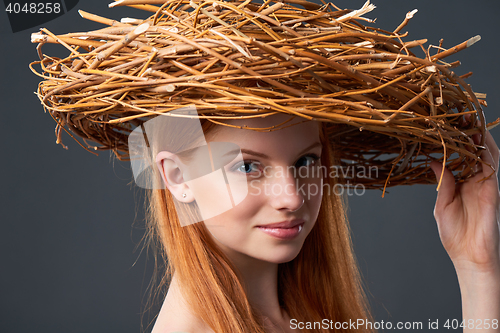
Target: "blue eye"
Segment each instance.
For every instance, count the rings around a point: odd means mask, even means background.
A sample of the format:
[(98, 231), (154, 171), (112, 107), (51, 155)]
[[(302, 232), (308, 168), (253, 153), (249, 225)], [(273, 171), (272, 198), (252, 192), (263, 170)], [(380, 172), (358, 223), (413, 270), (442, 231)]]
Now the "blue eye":
[[(299, 159), (296, 164), (296, 167), (301, 167), (306, 166), (306, 167), (311, 165), (315, 163), (319, 160), (319, 156), (318, 156), (315, 154), (311, 154), (304, 156)], [(307, 163), (304, 165), (300, 165), (304, 162)]]
[[(231, 170), (240, 173), (244, 174), (248, 174), (256, 172), (262, 172), (259, 168), (260, 164), (259, 162), (250, 160), (245, 160), (237, 164), (231, 168)], [(296, 162), (295, 167), (298, 168), (303, 167), (307, 167), (315, 164), (320, 158), (317, 154), (309, 154), (302, 157)]]
[(251, 161), (245, 161), (242, 163), (240, 163), (236, 165), (233, 169), (233, 170), (246, 174), (250, 173), (254, 171), (258, 171), (258, 168), (256, 167), (258, 164), (258, 163)]

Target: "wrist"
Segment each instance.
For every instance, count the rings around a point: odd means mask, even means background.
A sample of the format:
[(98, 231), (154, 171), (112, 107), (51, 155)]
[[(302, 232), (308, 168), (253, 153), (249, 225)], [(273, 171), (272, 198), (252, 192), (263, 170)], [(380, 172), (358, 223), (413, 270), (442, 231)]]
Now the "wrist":
[(461, 263), (460, 265), (455, 265), (455, 267), (462, 294), (467, 291), (472, 292), (479, 292), (488, 290), (495, 293), (500, 293), (500, 264), (493, 267), (487, 266), (489, 267), (472, 264)]
[[(462, 309), (464, 321), (483, 322), (490, 322), (493, 320), (500, 320), (500, 267), (491, 267), (479, 266), (472, 264), (461, 263), (460, 265), (455, 265), (462, 298)], [(492, 332), (498, 332), (498, 329), (479, 330), (464, 328), (464, 332), (468, 333), (479, 332), (483, 333)]]
[(483, 279), (492, 278), (496, 278), (500, 277), (500, 260), (495, 260), (490, 262), (486, 264), (480, 264), (465, 260), (456, 260), (452, 261), (455, 269), (459, 277), (461, 276), (465, 278), (478, 278)]

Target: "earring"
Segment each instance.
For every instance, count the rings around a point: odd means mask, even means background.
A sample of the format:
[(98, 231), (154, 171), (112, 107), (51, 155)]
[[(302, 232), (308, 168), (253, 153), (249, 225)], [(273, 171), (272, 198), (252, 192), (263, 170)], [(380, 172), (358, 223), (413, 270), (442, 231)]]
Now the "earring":
[(183, 193), (182, 196), (184, 198), (186, 198), (187, 194), (185, 193)]

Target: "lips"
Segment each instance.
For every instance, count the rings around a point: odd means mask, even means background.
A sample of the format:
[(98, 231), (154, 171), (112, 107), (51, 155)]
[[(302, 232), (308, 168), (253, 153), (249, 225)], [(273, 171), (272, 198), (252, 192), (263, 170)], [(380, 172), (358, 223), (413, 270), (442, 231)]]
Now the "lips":
[(258, 227), (269, 228), (292, 228), (300, 224), (304, 224), (305, 221), (302, 219), (295, 219), (293, 220), (280, 222), (263, 225), (256, 226)]
[(257, 226), (258, 229), (271, 236), (283, 240), (289, 240), (293, 239), (299, 235), (303, 228), (305, 221), (301, 219), (294, 219), (296, 220), (286, 221)]

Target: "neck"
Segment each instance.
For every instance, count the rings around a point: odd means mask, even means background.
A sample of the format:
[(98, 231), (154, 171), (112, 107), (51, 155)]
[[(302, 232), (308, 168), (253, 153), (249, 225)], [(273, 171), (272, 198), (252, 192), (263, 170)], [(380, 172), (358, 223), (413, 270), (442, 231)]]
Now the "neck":
[(266, 322), (271, 322), (268, 324), (280, 325), (286, 320), (285, 315), (279, 304), (278, 293), (278, 264), (268, 262), (256, 259), (240, 253), (230, 253), (224, 251), (238, 271), (247, 292), (247, 296), (250, 303), (264, 318)]

